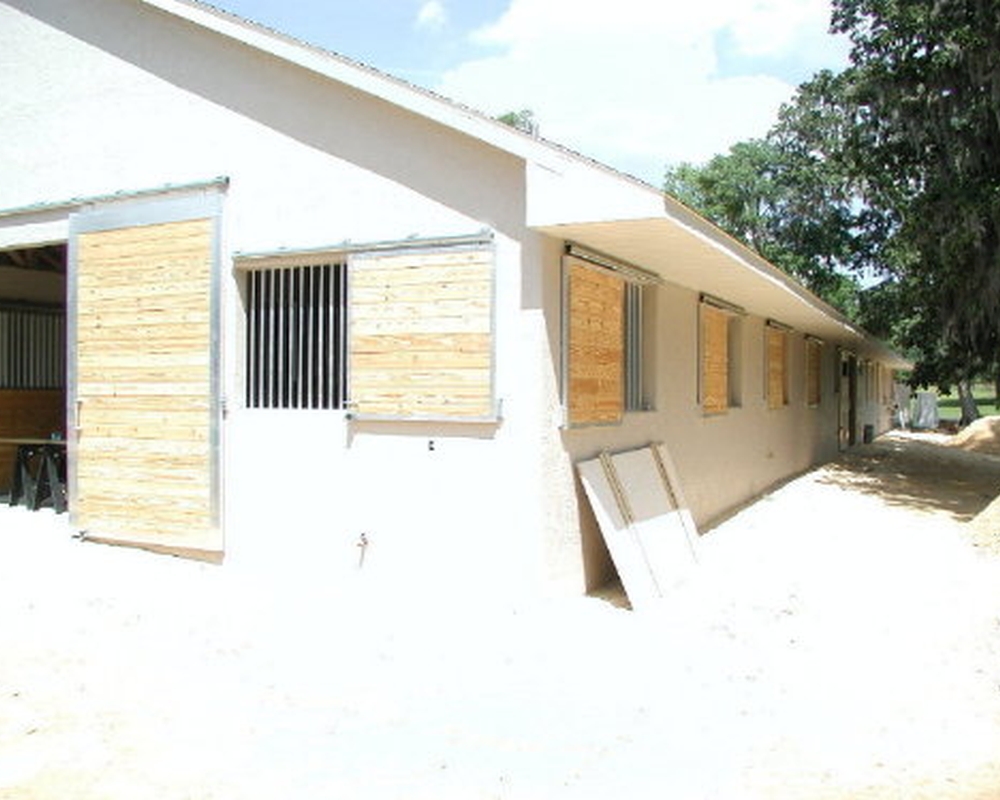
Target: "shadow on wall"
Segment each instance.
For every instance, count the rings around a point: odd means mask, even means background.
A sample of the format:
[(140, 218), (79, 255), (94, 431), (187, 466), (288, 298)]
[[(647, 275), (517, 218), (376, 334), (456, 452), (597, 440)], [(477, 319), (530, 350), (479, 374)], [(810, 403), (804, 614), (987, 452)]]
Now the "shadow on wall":
[(574, 479), (578, 508), (585, 590), (588, 593), (605, 586), (611, 582), (619, 579), (592, 508), (587, 498), (579, 476), (574, 468)]
[(171, 84), (256, 121), (295, 140), (369, 170), (513, 236), (524, 224), (524, 172), (521, 160), (432, 121), (281, 60), (259, 54), (251, 48), (144, 5), (120, 0), (93, 0), (87, 3), (68, 3), (63, 0), (10, 0), (10, 6), (137, 66)]

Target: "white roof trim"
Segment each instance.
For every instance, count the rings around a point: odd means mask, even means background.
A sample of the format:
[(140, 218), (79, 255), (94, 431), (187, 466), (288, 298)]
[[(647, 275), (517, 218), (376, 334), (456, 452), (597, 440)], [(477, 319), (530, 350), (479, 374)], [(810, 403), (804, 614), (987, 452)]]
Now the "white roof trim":
[(771, 284), (780, 290), (790, 293), (798, 300), (814, 308), (829, 317), (850, 333), (857, 336), (869, 336), (840, 312), (812, 293), (796, 280), (763, 258), (757, 253), (672, 198), (666, 197), (667, 217), (687, 230), (694, 236)]

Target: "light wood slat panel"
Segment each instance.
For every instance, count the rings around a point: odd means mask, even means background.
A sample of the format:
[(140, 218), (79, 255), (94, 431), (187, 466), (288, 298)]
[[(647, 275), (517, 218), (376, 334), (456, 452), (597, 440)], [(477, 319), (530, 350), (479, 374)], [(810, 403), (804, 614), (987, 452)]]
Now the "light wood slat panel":
[[(175, 280), (171, 283), (147, 285), (143, 284), (136, 285), (134, 281), (122, 280), (119, 285), (105, 285), (100, 281), (86, 283), (78, 288), (78, 300), (89, 306), (95, 302), (102, 303), (117, 302), (121, 298), (158, 299), (171, 299), (176, 298), (180, 300), (197, 295), (204, 288), (201, 280)], [(102, 278), (109, 277), (105, 274)]]
[(404, 338), (411, 334), (424, 336), (437, 335), (474, 336), (484, 334), (490, 335), (491, 327), (480, 318), (487, 313), (488, 306), (474, 311), (470, 306), (470, 316), (458, 315), (449, 317), (395, 318), (388, 316), (381, 320), (356, 320), (352, 318), (351, 325), (352, 336), (378, 336)]
[(175, 398), (180, 401), (200, 398), (199, 391), (203, 388), (204, 382), (198, 381), (189, 383), (168, 382), (164, 383), (124, 383), (96, 382), (87, 384), (87, 397), (126, 398), (141, 400), (152, 396), (162, 398)]
[(618, 276), (571, 263), (569, 267), (568, 378), (568, 414), (570, 424), (614, 423), (621, 420), (624, 409), (624, 281)]
[(403, 417), (488, 418), (493, 412), (492, 261), (491, 250), (475, 250), (399, 253), (355, 257), (350, 266), (350, 374), (351, 402), (358, 413), (376, 416)]
[(436, 282), (451, 283), (481, 280), (484, 274), (483, 269), (489, 270), (492, 260), (491, 250), (485, 248), (448, 251), (436, 250), (424, 252), (404, 251), (388, 254), (378, 254), (362, 256), (363, 260), (378, 263), (378, 270), (359, 273), (357, 280), (357, 287), (383, 286), (384, 276), (391, 275), (391, 284), (397, 286), (409, 284), (420, 287)]
[[(131, 409), (136, 413), (158, 412), (167, 414), (178, 413), (197, 412), (201, 415), (209, 413), (211, 407), (208, 398), (189, 396), (176, 397), (172, 396), (167, 398), (155, 396), (132, 397), (129, 402)], [(91, 414), (105, 412), (118, 413), (118, 399), (112, 396), (94, 395), (88, 400), (87, 411)]]
[(185, 499), (207, 501), (209, 491), (202, 481), (187, 479), (183, 476), (158, 476), (154, 487), (137, 482), (123, 487), (119, 472), (109, 468), (95, 471), (89, 489), (91, 496), (110, 496), (118, 495), (124, 500), (145, 501), (146, 498), (161, 499)]
[(174, 424), (154, 426), (144, 423), (134, 415), (130, 415), (129, 422), (118, 422), (111, 424), (101, 424), (92, 420), (92, 415), (88, 415), (88, 436), (105, 439), (154, 440), (160, 438), (165, 438), (175, 442), (196, 442), (203, 443), (208, 442), (209, 436), (202, 426), (187, 426)]
[[(194, 338), (162, 340), (150, 339), (143, 347), (143, 353), (149, 356), (152, 364), (158, 358), (172, 358), (182, 355), (189, 364), (193, 360), (198, 363), (197, 359), (202, 357), (191, 353), (201, 341), (199, 337)], [(115, 356), (129, 346), (135, 346), (135, 339), (115, 338), (95, 336), (91, 338), (92, 344), (103, 343), (109, 357), (120, 357), (124, 361), (128, 359), (134, 359), (134, 356), (124, 354)], [(92, 357), (92, 353), (88, 353), (87, 358)]]
[(159, 347), (156, 351), (139, 354), (123, 352), (102, 354), (91, 352), (78, 360), (78, 367), (84, 369), (89, 366), (103, 365), (123, 370), (162, 369), (172, 370), (184, 367), (200, 370), (208, 368), (210, 363), (209, 354), (200, 352), (192, 352), (189, 348), (174, 347), (172, 352), (163, 352)]
[[(49, 438), (53, 432), (63, 433), (65, 429), (65, 394), (63, 390), (28, 390), (0, 389), (0, 437), (21, 438)], [(10, 487), (13, 464), (16, 452), (16, 445), (0, 445), (0, 487)]]
[(128, 382), (144, 386), (152, 384), (180, 382), (194, 384), (207, 380), (209, 376), (208, 364), (193, 366), (179, 366), (154, 369), (135, 367), (107, 366), (101, 370), (96, 359), (91, 359), (87, 362), (92, 365), (79, 369), (77, 376), (81, 384)]
[(149, 438), (138, 440), (131, 437), (115, 436), (90, 436), (85, 432), (81, 437), (81, 443), (86, 439), (89, 453), (115, 457), (123, 463), (140, 462), (157, 463), (164, 465), (176, 462), (180, 466), (188, 467), (206, 462), (208, 458), (208, 448), (201, 442), (180, 440)]
[(75, 515), (77, 523), (94, 536), (133, 543), (213, 550), (222, 548), (211, 507), (211, 288), (214, 224), (209, 218), (84, 233), (78, 238), (77, 391), (82, 403), (79, 422), (82, 427), (77, 443)]
[(182, 347), (192, 349), (202, 341), (201, 331), (196, 327), (179, 326), (174, 323), (160, 324), (151, 322), (138, 329), (126, 326), (116, 328), (104, 326), (98, 328), (90, 325), (90, 342), (95, 345), (101, 342), (109, 352), (139, 345), (149, 349)]
[(766, 332), (767, 373), (768, 407), (772, 409), (780, 408), (787, 404), (786, 357), (787, 339), (786, 332), (773, 328), (767, 327)]
[(822, 345), (818, 342), (809, 339), (805, 340), (806, 354), (806, 386), (807, 404), (811, 406), (819, 406), (821, 398), (821, 361)]
[(701, 318), (702, 350), (702, 406), (705, 413), (711, 414), (724, 413), (728, 408), (729, 389), (728, 384), (728, 331), (729, 317), (724, 311), (702, 304), (700, 308)]
[(152, 329), (158, 329), (163, 334), (183, 334), (187, 328), (195, 326), (204, 327), (210, 323), (210, 316), (208, 311), (140, 308), (138, 306), (131, 308), (120, 307), (112, 311), (92, 314), (84, 312), (78, 315), (78, 321), (89, 327), (107, 327), (130, 328), (135, 325), (135, 313), (145, 313), (153, 316), (148, 326)]

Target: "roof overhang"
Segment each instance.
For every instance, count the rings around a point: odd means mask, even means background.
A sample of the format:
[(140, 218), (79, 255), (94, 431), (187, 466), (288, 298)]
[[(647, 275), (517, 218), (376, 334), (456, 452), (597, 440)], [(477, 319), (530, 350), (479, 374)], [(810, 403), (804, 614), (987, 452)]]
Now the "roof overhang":
[(680, 204), (667, 197), (664, 216), (632, 219), (555, 223), (535, 226), (536, 230), (569, 242), (573, 242), (656, 273), (666, 281), (699, 292), (705, 292), (742, 308), (748, 312), (780, 323), (895, 369), (908, 369), (911, 364), (768, 262)]

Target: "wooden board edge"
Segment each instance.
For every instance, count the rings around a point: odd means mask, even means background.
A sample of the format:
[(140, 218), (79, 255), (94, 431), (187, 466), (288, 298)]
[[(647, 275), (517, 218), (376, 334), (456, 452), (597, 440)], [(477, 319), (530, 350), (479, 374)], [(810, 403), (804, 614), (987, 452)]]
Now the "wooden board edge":
[(153, 543), (104, 535), (97, 535), (83, 534), (81, 538), (86, 542), (110, 546), (138, 549), (162, 555), (169, 555), (190, 560), (220, 565), (224, 562), (225, 554), (224, 550), (218, 550), (184, 546)]

